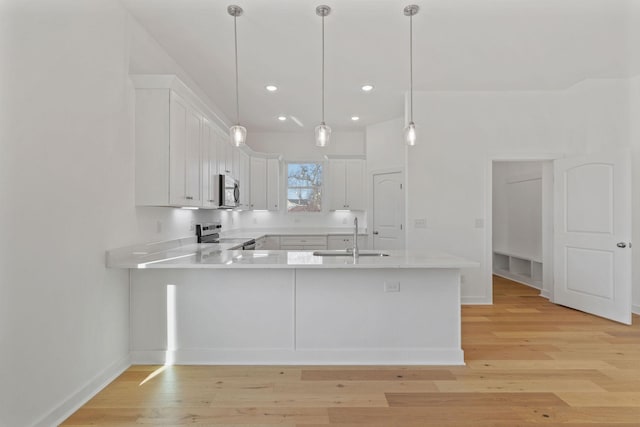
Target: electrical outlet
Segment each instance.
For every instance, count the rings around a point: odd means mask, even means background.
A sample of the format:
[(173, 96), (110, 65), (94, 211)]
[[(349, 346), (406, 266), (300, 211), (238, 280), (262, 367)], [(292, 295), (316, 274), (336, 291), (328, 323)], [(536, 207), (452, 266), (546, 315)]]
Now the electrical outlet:
[(253, 218), (253, 224), (257, 224), (257, 219), (255, 218)]
[(460, 283), (463, 284), (464, 284), (466, 279), (464, 275), (460, 275)]
[(427, 222), (425, 218), (419, 218), (414, 220), (414, 227), (417, 228), (426, 228), (427, 226)]
[(195, 223), (193, 222), (191, 222), (189, 227), (189, 231), (195, 231)]
[(294, 223), (300, 223), (300, 219), (299, 218), (295, 218), (294, 221)]
[(484, 228), (484, 219), (480, 218), (476, 218), (475, 221), (475, 228), (481, 229)]
[(384, 285), (384, 291), (387, 292), (400, 292), (400, 282), (386, 282), (385, 280)]
[(342, 220), (342, 224), (346, 224), (348, 223), (347, 218), (343, 218)]
[(158, 220), (156, 224), (156, 231), (158, 234), (162, 233), (163, 228), (163, 224), (162, 221)]

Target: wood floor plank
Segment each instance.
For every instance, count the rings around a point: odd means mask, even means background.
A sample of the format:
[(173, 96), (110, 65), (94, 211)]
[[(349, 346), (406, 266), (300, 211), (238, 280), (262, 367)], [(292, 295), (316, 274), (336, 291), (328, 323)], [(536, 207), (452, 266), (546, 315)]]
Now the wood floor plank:
[(403, 370), (399, 369), (389, 370), (374, 369), (364, 370), (354, 370), (348, 369), (346, 370), (303, 370), (301, 379), (304, 381), (333, 381), (337, 380), (348, 381), (398, 381), (396, 380), (409, 381), (442, 380), (455, 379), (449, 370), (444, 369), (422, 370)]
[(568, 404), (553, 393), (530, 393), (526, 392), (512, 393), (494, 393), (489, 392), (485, 393), (386, 393), (386, 397), (390, 407), (483, 407), (496, 406), (500, 407), (507, 406), (532, 406), (536, 407), (559, 406), (568, 406)]
[(552, 304), (537, 295), (538, 290), (495, 277), (493, 306), (462, 306), (462, 338), (466, 366), (303, 366), (133, 366), (66, 420), (62, 426), (168, 426), (205, 425), (209, 426), (388, 427), (498, 427), (559, 426), (587, 427), (640, 426), (640, 317), (633, 315), (633, 326), (622, 325)]

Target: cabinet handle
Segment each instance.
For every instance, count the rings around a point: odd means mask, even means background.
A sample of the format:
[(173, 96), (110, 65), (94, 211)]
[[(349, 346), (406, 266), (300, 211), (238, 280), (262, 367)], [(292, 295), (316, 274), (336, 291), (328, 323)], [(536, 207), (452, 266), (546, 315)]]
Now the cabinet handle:
[(378, 231), (374, 231), (373, 233), (374, 235), (378, 235), (380, 233)]
[(188, 200), (193, 200), (193, 197), (189, 196), (186, 196), (185, 199)]
[(210, 198), (209, 202), (214, 203), (215, 201), (216, 200), (211, 200)]

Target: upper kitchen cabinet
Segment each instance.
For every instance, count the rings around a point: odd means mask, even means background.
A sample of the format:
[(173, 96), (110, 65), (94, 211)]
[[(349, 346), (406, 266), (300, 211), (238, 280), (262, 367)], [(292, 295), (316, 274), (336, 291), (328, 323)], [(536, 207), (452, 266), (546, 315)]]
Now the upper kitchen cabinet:
[(251, 176), (250, 180), (251, 184), (250, 195), (250, 208), (254, 210), (270, 210), (275, 211), (279, 210), (279, 192), (280, 160), (277, 158), (265, 158), (252, 155), (250, 163)]
[(219, 205), (219, 192), (217, 188), (218, 182), (218, 140), (220, 137), (220, 130), (205, 118), (202, 123), (202, 137), (201, 141), (202, 153), (202, 181), (203, 195), (202, 206), (205, 208), (217, 208)]
[(212, 119), (205, 114), (207, 107), (179, 79), (171, 75), (139, 75), (130, 77), (136, 89), (135, 126), (135, 149), (136, 205), (158, 206), (213, 207), (215, 202), (211, 185), (213, 171), (211, 164), (213, 137), (217, 129)]
[(251, 200), (250, 199), (250, 193), (251, 189), (250, 182), (250, 158), (249, 154), (245, 153), (244, 151), (238, 150), (239, 163), (238, 179), (240, 183), (240, 207), (243, 209), (250, 209)]
[(365, 161), (360, 159), (330, 159), (329, 162), (329, 210), (365, 210), (365, 192), (364, 181)]

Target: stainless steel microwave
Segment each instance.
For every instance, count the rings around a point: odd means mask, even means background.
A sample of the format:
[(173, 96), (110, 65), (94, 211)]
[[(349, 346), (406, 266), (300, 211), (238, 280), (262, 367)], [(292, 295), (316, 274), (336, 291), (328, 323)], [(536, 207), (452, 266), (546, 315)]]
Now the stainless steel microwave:
[(218, 183), (219, 199), (219, 207), (222, 208), (232, 209), (238, 207), (240, 203), (240, 193), (239, 182), (229, 175), (219, 175)]

